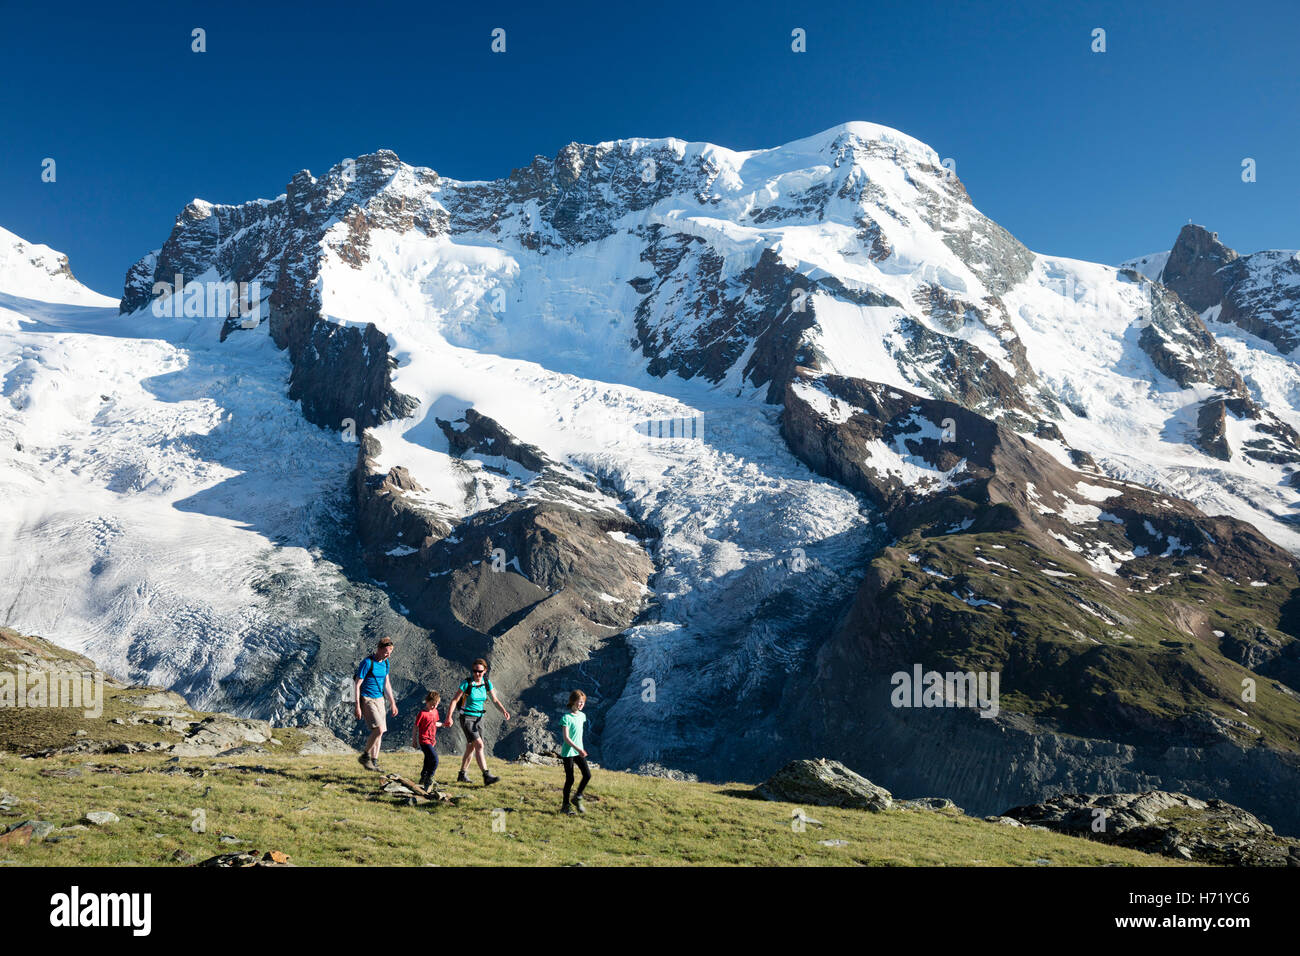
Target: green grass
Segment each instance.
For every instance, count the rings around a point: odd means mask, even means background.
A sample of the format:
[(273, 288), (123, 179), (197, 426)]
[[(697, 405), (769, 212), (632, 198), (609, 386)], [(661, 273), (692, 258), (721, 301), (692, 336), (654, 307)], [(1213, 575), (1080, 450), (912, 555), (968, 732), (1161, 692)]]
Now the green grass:
[[(438, 773), (442, 786), (461, 801), (456, 805), (405, 806), (373, 798), (381, 778), (360, 770), (353, 757), (283, 756), (189, 759), (173, 765), (154, 755), (29, 760), (0, 755), (0, 781), (21, 802), (2, 822), (39, 818), (65, 827), (92, 810), (113, 810), (122, 821), (59, 842), (0, 848), (0, 859), (12, 865), (175, 865), (172, 854), (182, 849), (198, 860), (237, 850), (286, 852), (297, 865), (936, 865), (1096, 865), (1173, 865), (1171, 860), (1073, 837), (988, 823), (949, 812), (895, 811), (884, 813), (808, 807), (804, 813), (821, 823), (797, 832), (791, 822), (795, 806), (741, 797), (747, 787), (680, 782), (595, 770), (586, 817), (558, 816), (563, 774), (561, 768), (495, 764), (502, 782), (490, 788), (450, 784), (457, 762), (446, 760)], [(421, 760), (416, 754), (385, 754), (385, 769), (415, 777)], [(76, 778), (43, 776), (41, 770), (83, 768)], [(220, 843), (223, 833), (247, 841), (235, 846)], [(207, 832), (190, 829), (201, 809)], [(177, 773), (178, 768), (208, 771), (199, 778)], [(824, 847), (821, 840), (846, 840), (846, 846)]]

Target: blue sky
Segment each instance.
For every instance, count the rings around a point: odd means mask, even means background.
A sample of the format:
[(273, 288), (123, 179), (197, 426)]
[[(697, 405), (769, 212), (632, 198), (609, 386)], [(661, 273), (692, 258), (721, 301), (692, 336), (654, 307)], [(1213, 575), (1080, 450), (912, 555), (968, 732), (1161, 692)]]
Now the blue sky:
[[(1294, 47), (1300, 28), (1300, 3), (1142, 3), (716, 3), (443, 4), (322, 0), (311, 4), (150, 2), (31, 4), (0, 0), (0, 226), (68, 253), (75, 273), (90, 286), (117, 296), (130, 262), (164, 242), (177, 212), (195, 195), (218, 203), (277, 196), (296, 169), (324, 170), (341, 159), (383, 147), (456, 179), (493, 179), (569, 143), (665, 134), (738, 148), (774, 146), (853, 119), (901, 128), (953, 160), (976, 205), (1037, 251), (1108, 262), (1167, 248), (1188, 219), (1204, 224), (1240, 251), (1300, 247), (1300, 72)], [(507, 53), (490, 53), (491, 29), (507, 30)], [(208, 52), (191, 53), (190, 30), (206, 29)], [(806, 29), (808, 52), (790, 52), (790, 32)], [(57, 160), (57, 182), (40, 182), (43, 158)], [(1257, 160), (1257, 182), (1240, 180), (1244, 157)], [(1107, 52), (1091, 52), (1091, 32), (1106, 29)]]

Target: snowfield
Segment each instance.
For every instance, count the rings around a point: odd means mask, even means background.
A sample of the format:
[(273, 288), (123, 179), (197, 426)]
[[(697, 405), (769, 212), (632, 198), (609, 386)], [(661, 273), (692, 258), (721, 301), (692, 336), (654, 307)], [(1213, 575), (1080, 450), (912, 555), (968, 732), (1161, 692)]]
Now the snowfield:
[[(325, 576), (313, 557), (339, 517), (356, 448), (306, 423), (284, 393), (288, 362), (266, 337), (218, 346), (219, 322), (119, 317), (116, 301), (68, 281), (54, 287), (51, 303), (0, 291), (0, 498), (0, 581), (4, 622), (86, 654), (111, 673), (180, 689), (200, 709), (226, 700), (220, 683), (236, 669), (269, 667), (305, 641), (297, 626), (255, 589), (257, 582), (275, 574)], [(50, 294), (50, 284), (13, 282), (6, 273), (0, 284)], [(271, 714), (286, 703), (269, 697), (259, 710)]]

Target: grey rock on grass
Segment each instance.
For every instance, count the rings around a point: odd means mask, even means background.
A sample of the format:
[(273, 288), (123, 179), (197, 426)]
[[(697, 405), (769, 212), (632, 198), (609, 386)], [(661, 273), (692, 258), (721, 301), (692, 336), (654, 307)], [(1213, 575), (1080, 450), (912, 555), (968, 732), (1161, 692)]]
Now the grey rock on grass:
[(767, 799), (806, 805), (857, 808), (878, 812), (890, 809), (893, 803), (892, 794), (836, 761), (820, 758), (791, 761), (755, 789), (756, 794)]

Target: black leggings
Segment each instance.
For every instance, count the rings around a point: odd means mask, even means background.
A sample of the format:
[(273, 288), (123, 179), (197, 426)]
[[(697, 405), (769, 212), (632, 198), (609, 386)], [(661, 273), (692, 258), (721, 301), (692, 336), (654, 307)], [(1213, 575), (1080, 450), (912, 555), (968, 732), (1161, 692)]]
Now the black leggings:
[(568, 803), (570, 799), (570, 792), (573, 786), (574, 778), (574, 768), (575, 762), (583, 775), (574, 796), (580, 798), (591, 777), (590, 771), (585, 758), (581, 756), (562, 757), (566, 777), (564, 789), (564, 802)]
[(438, 755), (434, 746), (427, 744), (421, 744), (421, 749), (424, 755), (424, 761), (422, 771), (422, 777), (427, 777), (432, 778), (436, 773), (439, 763)]

